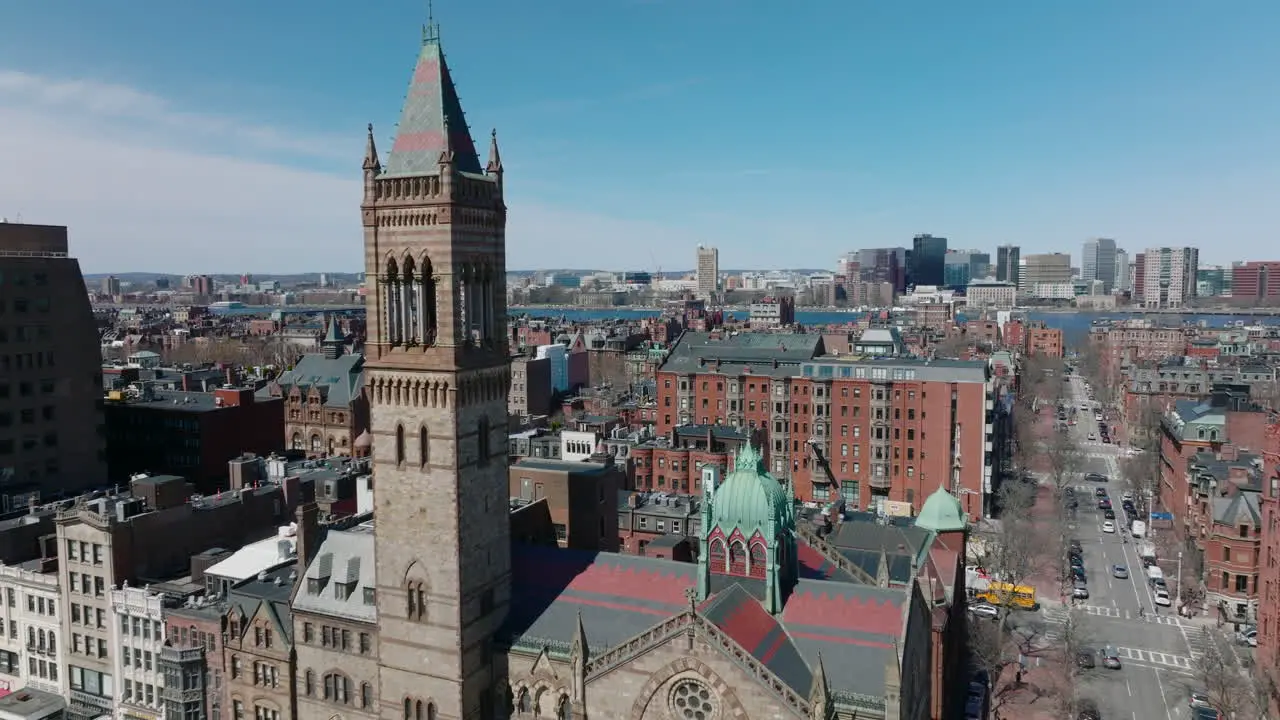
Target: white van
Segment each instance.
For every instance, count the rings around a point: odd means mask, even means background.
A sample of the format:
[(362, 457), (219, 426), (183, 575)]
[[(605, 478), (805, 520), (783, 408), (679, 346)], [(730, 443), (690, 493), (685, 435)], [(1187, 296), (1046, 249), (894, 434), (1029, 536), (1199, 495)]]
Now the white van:
[(1147, 579), (1151, 582), (1164, 578), (1164, 573), (1160, 567), (1154, 565), (1147, 568)]
[(1131, 531), (1132, 537), (1141, 539), (1145, 537), (1146, 533), (1146, 522), (1139, 520), (1135, 520), (1132, 522)]

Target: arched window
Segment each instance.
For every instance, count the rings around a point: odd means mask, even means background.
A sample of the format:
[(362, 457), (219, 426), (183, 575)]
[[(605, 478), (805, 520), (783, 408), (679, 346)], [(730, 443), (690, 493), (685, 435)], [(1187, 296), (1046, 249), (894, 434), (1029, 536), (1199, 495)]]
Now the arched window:
[(307, 669), (304, 676), (304, 692), (306, 696), (313, 696), (315, 692), (315, 675), (313, 670)]
[(421, 425), (419, 433), (419, 455), (420, 467), (425, 468), (429, 462), (429, 438), (427, 428)]
[(487, 417), (481, 417), (478, 424), (477, 433), (477, 463), (481, 466), (487, 466), (489, 462), (490, 450), (490, 425)]
[(412, 712), (413, 702), (412, 700), (406, 697), (403, 702), (403, 720), (413, 720)]
[(570, 705), (568, 696), (564, 694), (559, 696), (556, 714), (557, 720), (569, 720), (570, 714)]
[(718, 538), (711, 540), (709, 552), (710, 569), (715, 572), (726, 572), (726, 555), (725, 540)]
[(351, 694), (352, 686), (349, 678), (339, 673), (328, 673), (323, 678), (323, 685), (324, 699), (341, 704), (348, 704), (351, 700)]
[(436, 707), (433, 702), (427, 702), (427, 711), (426, 720), (437, 720), (437, 716)]
[(310, 452), (317, 453), (321, 452), (322, 448), (322, 437), (318, 434), (313, 434), (310, 439)]
[(328, 440), (327, 454), (331, 456), (336, 455), (336, 446), (337, 444), (335, 438), (331, 437)]
[(292, 435), (291, 442), (291, 449), (301, 451), (305, 449), (303, 436), (300, 432), (296, 432)]
[(437, 287), (432, 265), (429, 259), (424, 259), (422, 271), (422, 293), (424, 297), (423, 308), (423, 317), (424, 325), (423, 340), (424, 344), (434, 344), (437, 330), (437, 301), (436, 297)]
[(767, 558), (766, 548), (764, 543), (758, 541), (753, 543), (750, 549), (750, 574), (754, 577), (764, 578), (767, 563), (766, 556)]
[(415, 703), (415, 720), (423, 720), (423, 704), (421, 700), (417, 700)]
[(523, 714), (531, 712), (532, 707), (530, 695), (527, 688), (522, 688), (519, 693), (517, 707), (518, 712)]
[(397, 424), (395, 439), (395, 443), (396, 461), (397, 465), (402, 465), (405, 461), (405, 435), (403, 426)]
[(365, 682), (361, 684), (360, 691), (360, 699), (361, 707), (365, 709), (370, 709), (374, 706), (372, 685), (369, 683)]
[(732, 574), (742, 575), (746, 575), (747, 557), (747, 549), (743, 541), (738, 540), (731, 543), (729, 547), (728, 558), (728, 572)]

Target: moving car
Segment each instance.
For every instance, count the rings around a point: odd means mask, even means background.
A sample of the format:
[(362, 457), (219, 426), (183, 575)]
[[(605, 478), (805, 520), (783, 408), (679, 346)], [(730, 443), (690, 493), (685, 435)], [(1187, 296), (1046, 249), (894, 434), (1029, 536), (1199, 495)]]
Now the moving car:
[(1236, 632), (1236, 639), (1240, 644), (1255, 647), (1257, 646), (1257, 631), (1256, 627), (1251, 626), (1247, 626)]
[(968, 606), (968, 610), (975, 615), (980, 617), (997, 618), (999, 614), (998, 608), (988, 603), (978, 603)]
[(1113, 509), (1108, 508), (1104, 510), (1104, 518), (1110, 520), (1116, 520), (1116, 515)]
[(1113, 577), (1120, 579), (1129, 579), (1129, 573), (1126, 567), (1121, 565), (1115, 565), (1112, 570)]
[(1172, 604), (1168, 591), (1162, 588), (1157, 588), (1154, 593), (1154, 600), (1157, 605), (1164, 607), (1168, 607)]
[(1097, 437), (1096, 433), (1090, 433), (1087, 439), (1090, 441), (1096, 441)]
[(1102, 531), (1105, 533), (1115, 533), (1115, 525), (1113, 521), (1109, 520), (1105, 520), (1102, 525)]
[(1118, 651), (1113, 646), (1108, 646), (1103, 651), (1103, 666), (1109, 669), (1121, 669), (1121, 662), (1118, 655)]

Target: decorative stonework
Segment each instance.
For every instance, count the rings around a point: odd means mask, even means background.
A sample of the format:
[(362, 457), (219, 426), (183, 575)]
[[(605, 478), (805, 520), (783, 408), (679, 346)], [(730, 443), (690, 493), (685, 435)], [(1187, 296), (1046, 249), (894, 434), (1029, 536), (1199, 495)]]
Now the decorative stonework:
[[(631, 720), (643, 720), (654, 715), (648, 714), (655, 701), (661, 704), (661, 713), (672, 720), (723, 720), (747, 718), (748, 714), (733, 689), (706, 664), (692, 657), (684, 657), (670, 663), (652, 675), (638, 693), (630, 715)], [(666, 694), (660, 693), (665, 688)]]

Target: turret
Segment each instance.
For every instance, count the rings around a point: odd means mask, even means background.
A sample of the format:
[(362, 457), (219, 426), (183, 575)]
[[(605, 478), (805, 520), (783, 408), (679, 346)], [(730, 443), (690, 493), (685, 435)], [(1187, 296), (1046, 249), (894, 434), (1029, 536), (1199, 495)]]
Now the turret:
[(585, 717), (585, 711), (586, 703), (585, 699), (586, 669), (589, 659), (589, 651), (586, 633), (581, 614), (579, 611), (570, 653), (572, 681), (572, 694), (570, 700), (573, 711), (573, 717)]
[(381, 165), (376, 148), (372, 124), (368, 124), (367, 131), (366, 151), (363, 162), (364, 192), (365, 202), (374, 200), (376, 179), (381, 172)]
[(819, 653), (812, 677), (812, 681), (809, 695), (810, 709), (809, 720), (828, 720), (831, 712), (830, 692), (821, 655)]
[(503, 176), (504, 172), (499, 150), (497, 138), (496, 129), (491, 130), (491, 138), (488, 162), (486, 168), (486, 173), (491, 176), (495, 177), (498, 188), (501, 193), (503, 182)]

